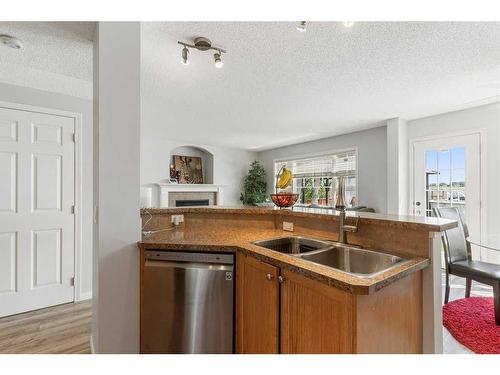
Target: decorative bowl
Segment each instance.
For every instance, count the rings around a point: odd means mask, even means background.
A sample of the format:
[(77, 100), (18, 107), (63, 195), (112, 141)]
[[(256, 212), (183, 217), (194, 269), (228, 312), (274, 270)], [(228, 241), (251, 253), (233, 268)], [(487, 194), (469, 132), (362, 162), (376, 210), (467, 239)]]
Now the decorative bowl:
[(293, 206), (296, 202), (298, 198), (298, 194), (288, 193), (279, 193), (277, 194), (271, 194), (271, 198), (274, 204), (280, 208), (289, 207)]

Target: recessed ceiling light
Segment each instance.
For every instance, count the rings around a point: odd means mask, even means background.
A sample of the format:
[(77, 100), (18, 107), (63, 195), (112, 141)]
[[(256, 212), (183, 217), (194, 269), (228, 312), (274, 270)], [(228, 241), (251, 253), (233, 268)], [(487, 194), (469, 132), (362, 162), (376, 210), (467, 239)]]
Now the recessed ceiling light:
[(0, 42), (6, 46), (15, 49), (20, 49), (22, 48), (22, 44), (20, 40), (14, 37), (7, 35), (0, 35)]
[(300, 21), (298, 25), (296, 27), (297, 30), (301, 32), (306, 32), (306, 21)]
[(353, 21), (344, 21), (343, 24), (344, 26), (349, 28), (353, 26), (355, 22)]

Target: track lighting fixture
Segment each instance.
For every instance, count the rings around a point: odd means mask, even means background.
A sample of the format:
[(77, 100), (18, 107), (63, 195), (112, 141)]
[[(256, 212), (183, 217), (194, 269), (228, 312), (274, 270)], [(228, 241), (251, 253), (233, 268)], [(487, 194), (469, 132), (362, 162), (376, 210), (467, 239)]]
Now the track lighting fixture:
[(214, 54), (214, 60), (216, 69), (217, 68), (222, 68), (223, 66), (223, 62), (221, 58), (221, 53), (218, 52)]
[(189, 65), (189, 51), (187, 47), (184, 47), (182, 50), (182, 64), (187, 65)]
[(298, 25), (297, 24), (296, 29), (300, 32), (306, 32), (306, 21), (300, 21)]
[(177, 43), (183, 46), (182, 53), (182, 60), (181, 60), (184, 65), (189, 65), (189, 55), (190, 53), (189, 48), (193, 48), (202, 51), (214, 50), (215, 52), (214, 57), (215, 67), (219, 68), (223, 67), (222, 54), (227, 52), (227, 51), (219, 47), (212, 46), (212, 42), (207, 38), (203, 37), (199, 37), (194, 39), (192, 44), (179, 41)]

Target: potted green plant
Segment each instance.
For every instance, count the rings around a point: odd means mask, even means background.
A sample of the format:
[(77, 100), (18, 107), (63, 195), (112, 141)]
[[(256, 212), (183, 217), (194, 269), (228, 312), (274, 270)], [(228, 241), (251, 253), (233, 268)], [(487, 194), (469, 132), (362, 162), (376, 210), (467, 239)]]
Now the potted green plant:
[(314, 183), (312, 178), (307, 178), (305, 181), (305, 187), (303, 188), (304, 202), (306, 204), (312, 204), (314, 199), (318, 196), (317, 195), (314, 187)]
[(240, 197), (241, 202), (245, 205), (252, 205), (254, 206), (258, 204), (266, 201), (266, 190), (267, 186), (266, 179), (266, 174), (263, 165), (258, 161), (253, 161), (247, 174), (244, 178), (243, 183), (243, 191)]

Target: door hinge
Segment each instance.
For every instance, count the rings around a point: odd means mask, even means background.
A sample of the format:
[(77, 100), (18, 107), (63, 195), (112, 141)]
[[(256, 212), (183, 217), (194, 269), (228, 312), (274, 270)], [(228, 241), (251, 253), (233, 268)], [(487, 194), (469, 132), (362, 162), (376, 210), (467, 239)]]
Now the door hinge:
[(77, 206), (73, 205), (71, 207), (71, 212), (72, 214), (76, 214), (76, 207)]
[(76, 133), (73, 133), (72, 136), (72, 141), (75, 142), (76, 142)]
[(74, 286), (75, 284), (75, 277), (71, 277), (70, 280), (70, 286)]

